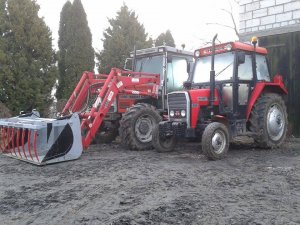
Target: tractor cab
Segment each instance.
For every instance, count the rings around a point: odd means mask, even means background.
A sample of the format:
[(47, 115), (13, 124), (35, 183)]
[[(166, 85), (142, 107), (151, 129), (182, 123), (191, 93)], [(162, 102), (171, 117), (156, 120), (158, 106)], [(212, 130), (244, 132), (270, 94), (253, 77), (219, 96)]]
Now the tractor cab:
[[(138, 50), (131, 52), (131, 69), (136, 72), (140, 72), (156, 74), (160, 74), (161, 83), (159, 89), (160, 96), (164, 96), (159, 104), (160, 104), (162, 108), (167, 109), (166, 104), (167, 94), (173, 91), (178, 91), (183, 89), (183, 83), (189, 79), (190, 69), (193, 62), (193, 53), (188, 51), (176, 49), (176, 48), (168, 46), (160, 46), (156, 47)], [(129, 66), (125, 63), (126, 67)]]
[[(271, 82), (270, 75), (266, 57), (267, 53), (266, 49), (258, 47), (257, 46), (254, 52), (254, 46), (252, 45), (239, 42), (231, 42), (215, 46), (215, 54), (213, 55), (211, 47), (200, 49), (195, 51), (195, 60), (196, 58), (194, 72), (191, 78), (192, 84), (192, 89), (201, 89), (210, 88), (213, 82), (219, 98), (219, 104), (215, 113), (235, 118), (236, 119), (246, 119), (248, 104), (253, 90), (257, 82)], [(210, 74), (212, 62), (212, 57), (214, 57), (214, 81), (211, 82), (210, 78)]]
[(259, 146), (273, 148), (278, 147), (284, 142), (287, 129), (287, 115), (283, 97), (287, 92), (281, 76), (277, 75), (271, 80), (266, 58), (267, 52), (266, 48), (256, 47), (257, 40), (253, 39), (252, 45), (239, 42), (232, 42), (215, 45), (216, 34), (213, 40), (213, 45), (209, 47), (199, 49), (195, 51), (195, 65), (192, 74), (184, 84), (186, 91), (176, 91), (168, 94), (168, 107), (169, 117), (168, 121), (163, 121), (153, 130), (153, 144), (159, 152), (171, 151), (174, 147), (178, 138), (201, 138), (202, 142), (202, 149), (204, 153), (209, 159), (216, 160), (225, 157), (229, 148), (229, 143), (231, 139), (237, 136), (252, 136)]

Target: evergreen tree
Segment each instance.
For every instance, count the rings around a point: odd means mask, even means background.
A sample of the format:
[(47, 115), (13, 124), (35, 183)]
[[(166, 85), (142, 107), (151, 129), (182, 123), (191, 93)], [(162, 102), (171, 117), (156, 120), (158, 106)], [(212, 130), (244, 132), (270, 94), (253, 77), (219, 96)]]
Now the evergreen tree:
[(1, 34), (0, 45), (0, 100), (15, 114), (22, 110), (31, 110), (36, 107), (41, 112), (52, 103), (51, 92), (57, 75), (57, 69), (55, 65), (55, 55), (52, 46), (52, 42), (51, 33), (42, 18), (38, 16), (39, 7), (34, 1), (28, 0), (18, 1), (20, 0), (1, 0), (0, 18), (1, 22), (0, 29)]
[(99, 68), (98, 68), (101, 73), (110, 73), (111, 68), (115, 67), (119, 68), (123, 68), (125, 60), (129, 55), (134, 48), (134, 46), (138, 49), (144, 48), (151, 47), (153, 43), (152, 39), (147, 39), (147, 34), (143, 25), (138, 22), (138, 18), (134, 11), (130, 11), (124, 3), (121, 9), (117, 13), (117, 17), (113, 19), (109, 19), (110, 26), (103, 32), (104, 37), (103, 42), (103, 49), (97, 56), (99, 63)]
[(92, 46), (92, 35), (89, 29), (85, 11), (82, 4), (80, 0), (74, 0), (73, 4), (66, 2), (62, 9), (60, 17), (59, 38), (58, 47), (59, 45), (59, 60), (58, 64), (59, 68), (59, 85), (57, 89), (56, 97), (59, 99), (68, 98), (74, 89), (81, 76), (84, 71), (93, 71), (95, 63), (94, 60), (94, 50)]
[[(66, 70), (68, 66), (65, 61), (66, 56), (68, 47), (68, 42), (72, 37), (71, 38), (72, 35), (70, 31), (70, 24), (69, 20), (71, 20), (71, 11), (72, 6), (71, 2), (67, 1), (64, 5), (60, 14), (60, 18), (59, 31), (58, 30), (59, 35), (58, 46), (59, 50), (58, 55), (59, 56), (58, 60), (59, 80), (59, 85), (56, 91), (56, 97), (59, 99), (63, 98), (63, 95), (65, 90), (64, 89), (67, 84)], [(69, 34), (69, 39), (68, 37)]]
[(167, 30), (165, 33), (161, 33), (157, 38), (155, 41), (155, 46), (160, 46), (164, 45), (168, 46), (175, 47), (175, 43), (172, 35), (170, 31), (171, 30)]
[(6, 9), (7, 11), (6, 5), (7, 1), (5, 0), (0, 0), (0, 101), (3, 102), (7, 102), (8, 97), (7, 94), (7, 83), (6, 78), (11, 74), (7, 74), (5, 77), (5, 73), (7, 70), (7, 65), (9, 65), (7, 62), (7, 50), (8, 46), (6, 37), (9, 30), (8, 23), (8, 19)]

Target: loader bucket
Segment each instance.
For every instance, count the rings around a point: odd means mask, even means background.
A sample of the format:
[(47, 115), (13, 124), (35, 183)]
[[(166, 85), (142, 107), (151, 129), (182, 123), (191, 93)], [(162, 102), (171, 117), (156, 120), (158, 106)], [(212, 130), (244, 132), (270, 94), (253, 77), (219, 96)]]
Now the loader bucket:
[(5, 155), (15, 158), (38, 165), (42, 165), (72, 160), (76, 159), (80, 157), (83, 149), (82, 142), (79, 116), (75, 113), (67, 117), (57, 119), (39, 118), (34, 112), (33, 114), (4, 119), (0, 119), (0, 151)]

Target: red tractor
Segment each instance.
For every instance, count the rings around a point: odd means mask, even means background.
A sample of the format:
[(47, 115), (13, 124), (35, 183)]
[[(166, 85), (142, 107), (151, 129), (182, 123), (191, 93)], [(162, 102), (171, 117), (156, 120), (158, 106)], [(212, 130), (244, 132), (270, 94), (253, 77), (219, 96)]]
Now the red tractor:
[(161, 46), (135, 51), (133, 59), (133, 71), (123, 70), (112, 68), (110, 74), (95, 74), (91, 72), (84, 72), (81, 78), (60, 114), (57, 118), (41, 118), (36, 110), (11, 118), (0, 119), (0, 151), (5, 155), (39, 165), (55, 163), (79, 158), (83, 149), (87, 149), (93, 140), (109, 143), (116, 137), (120, 123), (119, 131), (123, 145), (134, 150), (142, 150), (152, 148), (152, 131), (154, 126), (167, 116), (167, 93), (183, 89), (183, 81), (187, 80), (190, 66), (193, 62), (193, 53), (166, 46)]
[(280, 146), (284, 142), (286, 135), (288, 122), (286, 108), (283, 98), (287, 93), (281, 75), (275, 75), (272, 82), (270, 78), (269, 69), (266, 57), (268, 51), (264, 48), (256, 46), (257, 42), (256, 37), (252, 41), (252, 45), (239, 42), (233, 42), (215, 45), (216, 35), (213, 40), (213, 46), (204, 48), (195, 51), (195, 64), (192, 75), (184, 85), (187, 90), (181, 91), (176, 91), (168, 94), (168, 121), (162, 121), (154, 128), (153, 135), (153, 144), (158, 152), (165, 152), (173, 150), (179, 137), (189, 138), (202, 137), (202, 149), (204, 154), (211, 160), (217, 160), (225, 157), (229, 148), (229, 144), (232, 139), (237, 136), (251, 136), (260, 147), (268, 148), (275, 148)]

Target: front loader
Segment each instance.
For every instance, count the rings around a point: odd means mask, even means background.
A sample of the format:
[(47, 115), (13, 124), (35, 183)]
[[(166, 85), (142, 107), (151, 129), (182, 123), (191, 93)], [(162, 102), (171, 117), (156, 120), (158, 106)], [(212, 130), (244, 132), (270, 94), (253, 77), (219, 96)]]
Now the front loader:
[(166, 93), (175, 90), (182, 90), (183, 82), (187, 79), (189, 66), (193, 61), (193, 53), (165, 46), (152, 48), (135, 51), (134, 58), (133, 71), (122, 70), (113, 68), (109, 75), (101, 74), (96, 75), (90, 72), (84, 73), (63, 109), (56, 119), (40, 118), (36, 111), (15, 117), (0, 120), (0, 150), (6, 155), (39, 165), (43, 165), (53, 163), (76, 159), (81, 155), (83, 149), (87, 149), (93, 140), (97, 142), (111, 142), (118, 133), (118, 127), (120, 122), (120, 135), (123, 143), (130, 148), (140, 150), (150, 148), (152, 144), (152, 129), (162, 118), (167, 112)]
[[(85, 72), (81, 78), (60, 116), (56, 119), (40, 118), (38, 112), (34, 111), (30, 113), (11, 118), (0, 120), (0, 138), (1, 136), (0, 148), (3, 154), (32, 163), (39, 165), (43, 165), (76, 159), (80, 157), (82, 150), (88, 148), (91, 143), (109, 110), (119, 94), (146, 96), (157, 99), (160, 80), (160, 75), (128, 71), (122, 71), (113, 67), (109, 75), (95, 75), (90, 72)], [(91, 96), (96, 96), (91, 106), (88, 104)]]
[(256, 46), (257, 42), (256, 37), (252, 41), (252, 45), (239, 42), (232, 42), (215, 45), (215, 36), (211, 47), (203, 48), (195, 51), (195, 65), (192, 76), (185, 84), (186, 90), (168, 93), (168, 110), (169, 117), (168, 121), (161, 122), (155, 128), (153, 132), (153, 144), (158, 152), (164, 152), (172, 151), (176, 145), (176, 141), (181, 138), (201, 138), (203, 152), (210, 160), (216, 160), (225, 157), (229, 148), (229, 144), (232, 139), (237, 136), (248, 136), (253, 137), (258, 146), (265, 148), (276, 148), (282, 145), (285, 139), (287, 130), (287, 116), (286, 107), (283, 99), (287, 92), (281, 75), (275, 75), (271, 81), (267, 60), (267, 49)]

